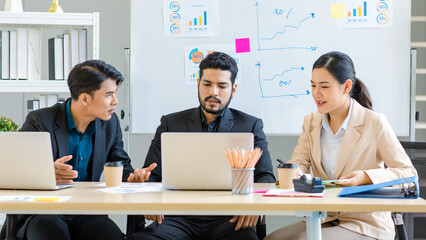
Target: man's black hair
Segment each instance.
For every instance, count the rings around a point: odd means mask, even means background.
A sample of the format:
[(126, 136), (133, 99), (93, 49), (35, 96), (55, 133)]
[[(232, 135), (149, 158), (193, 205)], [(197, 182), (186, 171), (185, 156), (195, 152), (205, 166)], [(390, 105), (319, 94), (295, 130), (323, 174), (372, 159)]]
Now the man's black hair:
[(204, 68), (205, 69), (214, 69), (227, 70), (231, 72), (231, 78), (232, 86), (235, 82), (235, 80), (237, 76), (238, 70), (237, 64), (235, 60), (230, 56), (227, 54), (220, 52), (215, 52), (208, 54), (206, 58), (201, 62), (199, 66), (200, 72), (200, 80), (202, 77)]
[(112, 66), (108, 64), (101, 60), (89, 60), (82, 63), (78, 64), (73, 68), (68, 77), (68, 84), (70, 92), (72, 99), (77, 100), (80, 94), (87, 93), (93, 96), (94, 91), (101, 89), (101, 85), (105, 80), (110, 79), (115, 81), (118, 87), (124, 79), (121, 73)]

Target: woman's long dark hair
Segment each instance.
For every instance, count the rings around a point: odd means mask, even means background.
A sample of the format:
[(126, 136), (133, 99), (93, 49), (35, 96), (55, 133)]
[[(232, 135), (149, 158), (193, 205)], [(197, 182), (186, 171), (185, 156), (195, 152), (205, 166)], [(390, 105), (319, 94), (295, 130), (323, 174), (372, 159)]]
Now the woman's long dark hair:
[(348, 78), (352, 81), (353, 85), (350, 95), (354, 99), (363, 106), (369, 109), (372, 109), (372, 102), (367, 88), (364, 83), (355, 76), (355, 72), (354, 65), (351, 59), (347, 54), (338, 51), (335, 51), (324, 54), (318, 60), (316, 60), (313, 66), (313, 69), (322, 68), (326, 69), (340, 84), (344, 84)]

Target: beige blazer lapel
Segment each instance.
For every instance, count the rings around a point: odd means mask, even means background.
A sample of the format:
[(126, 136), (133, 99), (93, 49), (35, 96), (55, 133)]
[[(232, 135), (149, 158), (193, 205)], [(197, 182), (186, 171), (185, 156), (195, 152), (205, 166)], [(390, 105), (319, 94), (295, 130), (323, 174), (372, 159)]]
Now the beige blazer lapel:
[(353, 106), (351, 114), (347, 128), (342, 142), (340, 146), (339, 152), (337, 158), (336, 168), (335, 175), (335, 179), (339, 178), (347, 162), (353, 151), (356, 147), (361, 136), (362, 126), (364, 123), (364, 117), (365, 111), (363, 107), (355, 100), (354, 101)]
[(314, 173), (315, 176), (325, 177), (327, 176), (322, 166), (321, 161), (321, 150), (320, 137), (322, 126), (322, 122), (323, 114), (315, 114), (314, 118), (312, 122), (312, 129), (311, 134), (312, 140), (311, 144), (313, 164), (312, 169)]

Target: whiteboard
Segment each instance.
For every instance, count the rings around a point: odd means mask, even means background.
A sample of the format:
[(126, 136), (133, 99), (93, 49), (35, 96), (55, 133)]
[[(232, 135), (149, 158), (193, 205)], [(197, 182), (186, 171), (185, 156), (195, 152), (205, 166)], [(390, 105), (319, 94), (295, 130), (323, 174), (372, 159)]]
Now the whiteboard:
[[(154, 133), (162, 115), (199, 106), (196, 83), (190, 84), (185, 80), (185, 47), (196, 45), (235, 45), (235, 38), (250, 38), (250, 52), (238, 53), (240, 70), (237, 91), (229, 106), (260, 118), (264, 121), (264, 131), (268, 134), (293, 135), (300, 134), (304, 116), (316, 109), (310, 93), (310, 81), (313, 62), (321, 55), (327, 52), (337, 50), (349, 54), (354, 62), (357, 75), (367, 86), (372, 97), (374, 111), (384, 113), (398, 136), (408, 136), (409, 131), (410, 77), (410, 23), (411, 1), (386, 0), (392, 5), (393, 12), (389, 20), (388, 27), (376, 28), (342, 28), (338, 26), (338, 19), (330, 19), (330, 5), (344, 0), (216, 0), (219, 4), (220, 27), (215, 37), (201, 37), (171, 38), (164, 35), (163, 0), (132, 0), (131, 13), (131, 127), (132, 133)], [(354, 2), (377, 2), (380, 0), (350, 0)]]

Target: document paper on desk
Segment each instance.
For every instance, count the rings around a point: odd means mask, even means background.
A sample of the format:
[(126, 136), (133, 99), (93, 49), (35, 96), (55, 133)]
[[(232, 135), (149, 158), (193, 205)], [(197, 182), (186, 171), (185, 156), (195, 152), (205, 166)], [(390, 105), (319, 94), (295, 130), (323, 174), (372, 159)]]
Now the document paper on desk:
[(12, 202), (16, 201), (33, 202), (64, 202), (70, 199), (72, 197), (70, 196), (42, 196), (24, 195), (8, 195), (4, 196), (0, 196), (0, 202)]
[(120, 187), (105, 187), (105, 183), (99, 184), (99, 186), (103, 186), (105, 188), (95, 189), (98, 191), (115, 194), (131, 193), (144, 192), (160, 192), (164, 189), (163, 188), (161, 184), (151, 183), (139, 183), (123, 182)]
[(263, 194), (263, 196), (272, 197), (323, 197), (326, 191), (324, 190), (323, 192), (319, 193), (313, 193), (299, 192), (289, 189), (272, 189)]
[[(411, 177), (403, 178), (381, 183), (368, 185), (359, 186), (351, 187), (344, 187), (338, 195), (340, 197), (347, 197), (370, 198), (401, 198), (414, 199), (419, 197), (418, 179), (416, 175)], [(405, 184), (408, 183), (414, 183), (414, 191), (407, 188), (395, 187), (391, 187), (397, 185)]]

